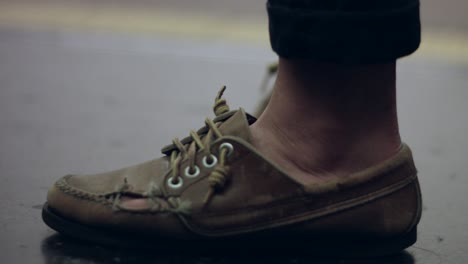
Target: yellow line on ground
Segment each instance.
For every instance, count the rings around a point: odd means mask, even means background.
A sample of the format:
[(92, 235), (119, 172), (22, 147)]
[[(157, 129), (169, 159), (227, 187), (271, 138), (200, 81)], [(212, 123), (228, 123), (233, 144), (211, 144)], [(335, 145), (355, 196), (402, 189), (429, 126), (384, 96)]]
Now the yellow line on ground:
[(417, 56), (421, 56), (438, 59), (445, 60), (452, 62), (468, 64), (468, 34), (463, 32), (435, 31), (423, 31), (422, 36), (422, 43), (420, 48), (416, 54)]
[[(159, 35), (184, 38), (223, 40), (233, 42), (268, 46), (267, 20), (263, 19), (236, 19), (228, 17), (221, 17), (156, 9), (135, 9), (107, 7), (72, 6), (56, 4), (43, 4), (39, 5), (23, 4), (0, 3), (0, 26), (13, 28), (70, 30), (115, 32)], [(459, 32), (450, 32), (424, 31), (422, 45), (416, 56), (432, 58), (461, 63), (468, 63), (468, 34)]]
[(265, 23), (260, 21), (245, 21), (223, 18), (210, 17), (201, 15), (154, 9), (147, 10), (122, 8), (102, 7), (97, 8), (76, 6), (42, 5), (38, 6), (14, 4), (0, 4), (0, 25), (7, 26), (33, 28), (62, 29), (70, 29), (132, 33), (154, 34), (205, 39), (209, 38), (258, 43), (265, 43), (268, 36)]

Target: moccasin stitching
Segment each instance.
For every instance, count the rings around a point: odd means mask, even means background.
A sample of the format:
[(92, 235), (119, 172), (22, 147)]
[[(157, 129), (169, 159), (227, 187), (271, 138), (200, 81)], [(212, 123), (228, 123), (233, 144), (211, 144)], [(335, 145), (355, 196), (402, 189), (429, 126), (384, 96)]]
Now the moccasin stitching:
[(116, 211), (122, 211), (127, 213), (136, 214), (146, 214), (167, 213), (167, 212), (179, 214), (189, 214), (191, 209), (191, 202), (189, 201), (182, 200), (178, 197), (171, 197), (165, 201), (172, 207), (165, 206), (159, 203), (159, 206), (153, 206), (152, 208), (145, 210), (130, 210), (120, 206), (116, 201), (118, 194), (109, 196), (102, 195), (98, 195), (79, 190), (69, 185), (66, 180), (72, 176), (66, 176), (55, 183), (55, 185), (58, 189), (64, 193), (72, 196), (76, 198), (81, 200), (85, 200), (98, 203), (106, 206), (111, 208)]
[(55, 186), (61, 191), (74, 197), (79, 199), (91, 201), (103, 204), (108, 206), (112, 206), (113, 202), (109, 200), (106, 196), (102, 195), (98, 195), (79, 190), (69, 185), (66, 180), (70, 178), (72, 176), (71, 175), (63, 178), (56, 182)]

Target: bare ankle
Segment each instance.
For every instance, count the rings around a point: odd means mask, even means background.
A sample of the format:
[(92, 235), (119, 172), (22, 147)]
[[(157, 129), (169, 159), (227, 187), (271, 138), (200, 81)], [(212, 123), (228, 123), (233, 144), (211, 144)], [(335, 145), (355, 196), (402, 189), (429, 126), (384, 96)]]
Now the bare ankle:
[(280, 63), (279, 74), (270, 103), (260, 118), (252, 127), (254, 142), (261, 152), (284, 168), (288, 173), (297, 174), (299, 178), (310, 176), (316, 179), (329, 179), (335, 177), (344, 177), (350, 173), (360, 170), (386, 159), (396, 152), (400, 145), (400, 141), (396, 111), (395, 88), (395, 64), (364, 66), (350, 66), (307, 64), (306, 62), (294, 62), (282, 60)]

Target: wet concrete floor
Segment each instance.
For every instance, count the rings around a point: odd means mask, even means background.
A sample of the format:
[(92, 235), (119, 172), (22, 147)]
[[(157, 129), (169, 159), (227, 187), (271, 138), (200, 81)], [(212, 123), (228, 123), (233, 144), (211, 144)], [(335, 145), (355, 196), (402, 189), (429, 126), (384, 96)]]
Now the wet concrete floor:
[(200, 40), (185, 40), (145, 36), (129, 36), (122, 34), (108, 34), (0, 29), (0, 202), (2, 210), (0, 217), (0, 263), (291, 263), (466, 263), (468, 259), (468, 171), (466, 167), (468, 160), (468, 64), (420, 57), (412, 57), (401, 60), (398, 67), (398, 104), (402, 137), (413, 149), (420, 177), (424, 201), (424, 210), (418, 233), (418, 242), (402, 254), (387, 258), (351, 260), (335, 259), (317, 259), (312, 256), (295, 256), (293, 252), (280, 257), (262, 256), (240, 256), (234, 248), (231, 256), (181, 256), (159, 252), (123, 251), (79, 242), (62, 237), (44, 225), (40, 217), (40, 210), (48, 188), (58, 177), (70, 173), (89, 173), (109, 170), (133, 164), (159, 156), (159, 149), (176, 136), (185, 137), (189, 130), (200, 128), (206, 116), (211, 116), (211, 105), (218, 88), (224, 84), (229, 86), (225, 96), (232, 108), (243, 107), (251, 112), (262, 95), (259, 88), (266, 64), (276, 59), (272, 52), (262, 47)]

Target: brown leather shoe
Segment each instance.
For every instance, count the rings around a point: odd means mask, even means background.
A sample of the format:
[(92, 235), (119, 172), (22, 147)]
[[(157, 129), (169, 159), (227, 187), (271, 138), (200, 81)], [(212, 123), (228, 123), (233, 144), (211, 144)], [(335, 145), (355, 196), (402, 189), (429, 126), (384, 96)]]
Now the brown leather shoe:
[(382, 255), (396, 253), (416, 242), (416, 226), (421, 216), (421, 194), (410, 148), (403, 144), (397, 154), (382, 163), (353, 174), (344, 179), (323, 184), (307, 185), (292, 178), (263, 156), (250, 144), (251, 138), (249, 127), (256, 120), (241, 109), (230, 112), (222, 95), (223, 89), (217, 96), (214, 109), (217, 117), (213, 120), (207, 119), (203, 128), (182, 140), (174, 139), (171, 145), (163, 148), (164, 157), (135, 166), (107, 173), (85, 176), (68, 175), (57, 181), (48, 193), (48, 200), (43, 209), (43, 218), (46, 224), (59, 232), (81, 239), (102, 243), (129, 246), (148, 246), (161, 249), (204, 249), (210, 251), (240, 249), (257, 251), (265, 248), (270, 251), (292, 249), (296, 252), (302, 250), (321, 255)]

